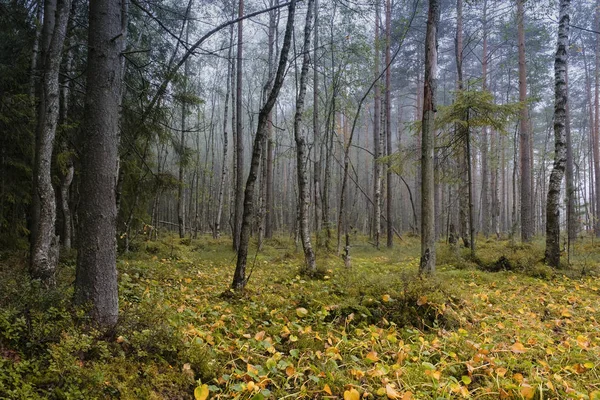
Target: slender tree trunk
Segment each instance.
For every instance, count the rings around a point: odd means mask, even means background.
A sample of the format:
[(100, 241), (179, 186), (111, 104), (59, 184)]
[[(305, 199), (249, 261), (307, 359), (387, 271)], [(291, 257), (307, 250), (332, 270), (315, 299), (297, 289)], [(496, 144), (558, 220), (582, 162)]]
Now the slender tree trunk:
[[(469, 134), (468, 130), (461, 126), (456, 126), (455, 129), (459, 143), (458, 158), (458, 162), (460, 175), (459, 194), (459, 217), (460, 233), (464, 247), (470, 247), (469, 222), (469, 201), (468, 194), (469, 190), (468, 186), (469, 182), (467, 164), (466, 138)], [(455, 43), (457, 74), (457, 84), (459, 92), (464, 89), (463, 74), (463, 0), (457, 0), (457, 25)]]
[(294, 135), (296, 144), (297, 160), (297, 174), (299, 195), (298, 199), (299, 221), (300, 225), (299, 229), (305, 257), (305, 266), (306, 272), (310, 275), (314, 275), (316, 272), (315, 254), (312, 247), (310, 235), (309, 214), (310, 191), (307, 167), (308, 161), (308, 147), (306, 141), (306, 137), (301, 130), (302, 117), (306, 92), (309, 64), (309, 55), (310, 39), (312, 20), (312, 13), (314, 0), (308, 0), (308, 8), (304, 33), (304, 38), (302, 64), (301, 69), (299, 93), (296, 100), (296, 110), (294, 120)]
[(529, 124), (528, 107), (524, 104), (527, 100), (526, 63), (524, 26), (524, 0), (517, 0), (518, 55), (519, 57), (519, 99), (524, 105), (521, 110), (520, 119), (519, 153), (521, 188), (520, 194), (521, 224), (521, 237), (523, 242), (530, 242), (534, 232), (534, 227), (532, 199), (531, 150), (531, 130)]
[(376, 0), (376, 8), (375, 31), (375, 41), (374, 74), (377, 81), (374, 88), (374, 119), (373, 130), (374, 152), (374, 194), (373, 199), (374, 203), (373, 212), (373, 238), (376, 246), (379, 250), (380, 244), (381, 222), (381, 209), (382, 169), (379, 160), (381, 157), (382, 137), (380, 129), (381, 113), (380, 107), (381, 105), (381, 86), (379, 81), (380, 71), (379, 65), (381, 61), (380, 50), (380, 35), (379, 31), (380, 21), (380, 0)]
[[(600, 152), (599, 148), (600, 128), (600, 39), (596, 34), (595, 53), (595, 76), (594, 103), (594, 126), (593, 130), (594, 134), (592, 147), (593, 153), (594, 187), (595, 198), (594, 231), (596, 237), (600, 237)], [(596, 30), (598, 30), (600, 26), (600, 0), (597, 0), (595, 6), (595, 18), (594, 25)]]
[[(186, 157), (185, 153), (187, 152), (186, 145), (186, 128), (187, 106), (186, 101), (189, 70), (189, 61), (186, 60), (184, 65), (183, 88), (183, 93), (181, 105), (181, 127), (179, 149), (178, 193), (177, 200), (178, 227), (179, 233), (179, 237), (183, 239), (186, 233), (186, 206), (185, 173)], [(190, 23), (190, 19), (189, 19), (183, 23), (186, 24), (186, 42), (189, 42)], [(189, 1), (188, 10), (191, 9), (192, 1)], [(186, 14), (186, 19), (190, 17), (188, 12)]]
[(43, 70), (42, 81), (42, 95), (39, 103), (36, 148), (34, 187), (34, 196), (38, 196), (39, 204), (39, 218), (31, 250), (31, 261), (30, 270), (32, 278), (39, 279), (46, 285), (55, 285), (55, 273), (58, 262), (59, 246), (59, 238), (55, 235), (56, 212), (56, 197), (52, 182), (52, 160), (53, 148), (59, 114), (60, 93), (59, 80), (59, 74), (62, 56), (70, 10), (70, 0), (45, 1), (44, 25), (42, 32), (42, 66)]
[[(570, 123), (570, 107), (568, 101), (565, 107), (565, 130), (566, 152), (566, 184), (567, 206), (567, 228), (569, 248), (569, 253), (572, 244), (577, 238), (579, 227), (576, 211), (576, 206), (577, 198), (575, 181), (573, 148)], [(567, 62), (565, 78), (566, 81), (567, 99), (569, 95), (568, 63)]]
[[(393, 151), (392, 144), (391, 121), (391, 35), (391, 0), (386, 0), (386, 39), (385, 62), (386, 67), (385, 76), (385, 128), (388, 160), (386, 178), (387, 189), (386, 192), (387, 197), (386, 201), (387, 229), (387, 248), (393, 248), (393, 193), (392, 191), (393, 187), (391, 164), (391, 158)], [(435, 29), (437, 30), (437, 25)]]
[(319, 246), (319, 240), (322, 227), (322, 211), (321, 188), (321, 162), (322, 156), (321, 147), (322, 149), (319, 121), (319, 97), (320, 93), (319, 82), (319, 73), (318, 69), (319, 65), (318, 52), (319, 40), (319, 0), (315, 0), (314, 11), (314, 26), (313, 33), (314, 37), (313, 54), (313, 143), (313, 149), (315, 161), (313, 168), (313, 186), (314, 196), (315, 218), (315, 230), (317, 233), (317, 246)]
[(213, 238), (220, 238), (221, 222), (224, 201), (224, 194), (228, 171), (228, 162), (227, 158), (228, 152), (228, 121), (229, 99), (231, 88), (231, 83), (233, 79), (232, 55), (233, 39), (233, 25), (231, 25), (230, 30), (229, 52), (227, 60), (228, 62), (228, 67), (226, 89), (226, 94), (224, 102), (223, 131), (223, 156), (220, 181), (219, 185), (218, 202), (217, 211), (213, 231)]
[(288, 19), (278, 67), (273, 86), (266, 102), (260, 111), (258, 119), (258, 124), (253, 146), (249, 175), (247, 180), (244, 194), (243, 215), (240, 233), (239, 248), (238, 246), (236, 267), (232, 284), (232, 289), (238, 291), (243, 290), (247, 283), (246, 272), (246, 267), (250, 235), (250, 231), (254, 209), (254, 189), (260, 163), (261, 149), (266, 133), (266, 128), (268, 121), (268, 116), (274, 106), (283, 83), (285, 70), (287, 66), (292, 34), (294, 23), (294, 17), (296, 5), (296, 0), (292, 0), (289, 6)]
[[(490, 205), (490, 177), (488, 151), (489, 130), (485, 126), (482, 131), (481, 154), (481, 200), (482, 232), (486, 238), (489, 237), (490, 232), (491, 220), (493, 219), (492, 212)], [(488, 57), (487, 53), (488, 49), (487, 14), (487, 0), (483, 1), (483, 43), (482, 66), (482, 86), (483, 90), (488, 90), (487, 80), (488, 82)]]
[[(237, 64), (236, 91), (236, 100), (235, 104), (236, 110), (236, 164), (237, 170), (235, 186), (235, 196), (234, 225), (233, 240), (233, 246), (235, 250), (239, 250), (241, 226), (244, 209), (244, 154), (243, 131), (242, 105), (243, 63), (243, 28), (242, 21), (238, 22)], [(239, 0), (239, 4), (238, 17), (242, 17), (244, 13), (244, 0)]]
[(560, 193), (567, 160), (566, 127), (567, 119), (566, 107), (568, 103), (568, 96), (566, 79), (568, 58), (570, 11), (570, 0), (561, 0), (559, 7), (559, 17), (558, 40), (554, 66), (555, 72), (555, 99), (554, 122), (555, 156), (554, 163), (547, 194), (546, 221), (546, 243), (545, 258), (547, 263), (554, 267), (559, 267), (560, 263)]
[(116, 262), (116, 206), (115, 191), (118, 174), (119, 112), (122, 95), (121, 91), (123, 75), (121, 56), (126, 42), (127, 30), (127, 0), (90, 0), (89, 15), (87, 85), (84, 120), (82, 132), (86, 132), (82, 149), (79, 218), (79, 240), (75, 287), (75, 301), (79, 304), (87, 304), (91, 306), (90, 312), (94, 322), (105, 329), (116, 324), (118, 317), (118, 292)]
[[(72, 213), (69, 200), (70, 194), (70, 187), (73, 181), (74, 175), (74, 165), (72, 157), (68, 155), (61, 169), (60, 180), (60, 204), (62, 216), (62, 224), (60, 228), (60, 240), (62, 247), (66, 250), (70, 250), (72, 245), (73, 231), (73, 222)], [(59, 118), (58, 125), (63, 125), (68, 123), (68, 117), (71, 93), (71, 83), (70, 79), (67, 75), (63, 80), (61, 87), (61, 96)], [(67, 51), (65, 58), (65, 75), (69, 73), (73, 68), (73, 62), (74, 56), (73, 51), (72, 40), (68, 40), (66, 45)], [(71, 2), (71, 8), (69, 21), (67, 25), (67, 32), (70, 31), (74, 23), (74, 17), (76, 10), (76, 2)], [(67, 140), (63, 139), (61, 145), (61, 149), (65, 154), (70, 151)]]
[(422, 122), (422, 153), (421, 160), (422, 176), (421, 199), (422, 203), (421, 216), (421, 255), (419, 273), (431, 275), (435, 272), (436, 260), (435, 237), (434, 174), (434, 138), (435, 134), (434, 121), (436, 108), (437, 70), (437, 32), (440, 9), (438, 0), (429, 0), (429, 6), (426, 35), (424, 93), (423, 117)]

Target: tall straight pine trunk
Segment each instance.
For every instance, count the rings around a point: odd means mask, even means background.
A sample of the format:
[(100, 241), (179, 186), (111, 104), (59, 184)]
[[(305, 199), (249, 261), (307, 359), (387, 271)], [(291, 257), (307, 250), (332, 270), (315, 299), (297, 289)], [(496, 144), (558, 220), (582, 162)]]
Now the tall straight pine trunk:
[(375, 37), (374, 75), (377, 80), (374, 89), (374, 116), (373, 131), (374, 153), (374, 169), (373, 200), (374, 204), (373, 211), (373, 237), (376, 247), (380, 248), (381, 218), (382, 170), (380, 161), (382, 142), (380, 126), (381, 118), (381, 86), (379, 81), (381, 56), (380, 58), (380, 33), (379, 29), (380, 21), (380, 1), (376, 0)]
[(434, 172), (434, 138), (435, 134), (434, 121), (436, 109), (437, 69), (437, 32), (440, 8), (439, 0), (429, 0), (429, 6), (426, 35), (425, 54), (424, 98), (422, 124), (422, 152), (421, 159), (422, 175), (421, 198), (421, 255), (419, 272), (423, 274), (431, 274), (435, 273), (436, 257), (435, 241)]
[(115, 193), (118, 174), (119, 112), (122, 95), (123, 67), (121, 58), (127, 35), (127, 0), (91, 0), (89, 6), (89, 16), (87, 84), (84, 119), (82, 132), (85, 132), (82, 149), (79, 215), (79, 240), (75, 287), (75, 303), (89, 305), (92, 320), (102, 328), (114, 327), (118, 319), (118, 292), (116, 262), (116, 226), (117, 210)]
[(520, 116), (519, 152), (520, 172), (520, 200), (521, 222), (521, 237), (523, 242), (530, 242), (534, 232), (534, 222), (532, 198), (533, 184), (532, 186), (531, 159), (531, 132), (529, 121), (528, 109), (526, 105), (527, 97), (526, 66), (525, 44), (524, 21), (524, 0), (517, 0), (517, 18), (518, 40), (519, 78), (519, 99), (523, 104)]

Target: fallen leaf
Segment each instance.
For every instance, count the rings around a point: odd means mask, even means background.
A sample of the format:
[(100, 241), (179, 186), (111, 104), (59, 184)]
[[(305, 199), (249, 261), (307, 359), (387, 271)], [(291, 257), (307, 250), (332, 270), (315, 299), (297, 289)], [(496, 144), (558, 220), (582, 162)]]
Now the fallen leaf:
[(522, 343), (518, 342), (516, 342), (511, 346), (510, 350), (514, 353), (520, 354), (521, 353), (525, 353), (527, 350)]
[(392, 384), (387, 384), (385, 389), (386, 391), (386, 395), (388, 398), (389, 399), (398, 399), (401, 397), (399, 393), (395, 390), (395, 388), (390, 385)]
[(368, 353), (365, 358), (373, 362), (377, 362), (379, 359), (377, 352), (373, 351), (372, 351)]
[(194, 391), (194, 396), (195, 400), (205, 400), (207, 399), (209, 395), (209, 391), (207, 383), (202, 385), (197, 387)]
[(358, 391), (355, 389), (353, 388), (344, 392), (344, 400), (360, 400), (360, 395)]
[(332, 392), (328, 384), (325, 384), (323, 390), (325, 392), (330, 395), (332, 395)]
[(308, 314), (308, 310), (306, 308), (300, 307), (296, 309), (296, 315), (301, 318), (307, 316)]

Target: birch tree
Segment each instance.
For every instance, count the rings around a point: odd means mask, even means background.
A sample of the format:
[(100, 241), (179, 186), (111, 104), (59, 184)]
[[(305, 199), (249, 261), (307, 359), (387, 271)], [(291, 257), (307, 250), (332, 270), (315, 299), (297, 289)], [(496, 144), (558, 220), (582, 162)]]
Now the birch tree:
[(568, 58), (570, 11), (570, 0), (560, 0), (558, 39), (554, 65), (555, 75), (554, 135), (555, 147), (555, 158), (548, 188), (546, 213), (546, 241), (545, 260), (550, 265), (557, 268), (560, 264), (560, 198), (562, 182), (565, 171), (567, 154), (566, 143), (566, 108), (568, 100), (566, 77)]

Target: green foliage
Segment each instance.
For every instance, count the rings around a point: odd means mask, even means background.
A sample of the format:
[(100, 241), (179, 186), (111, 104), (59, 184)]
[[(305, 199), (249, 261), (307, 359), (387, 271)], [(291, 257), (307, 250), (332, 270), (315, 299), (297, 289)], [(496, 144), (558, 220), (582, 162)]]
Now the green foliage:
[(495, 104), (493, 94), (489, 91), (473, 90), (465, 90), (461, 91), (457, 91), (455, 100), (451, 105), (439, 107), (438, 113), (436, 117), (436, 128), (441, 129), (458, 125), (468, 129), (472, 128), (489, 127), (500, 132), (505, 132), (506, 125), (513, 119), (518, 116), (519, 112), (524, 105), (520, 103), (502, 104)]

